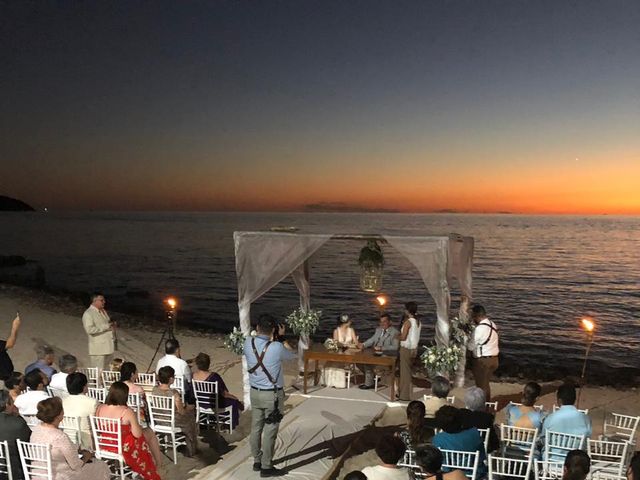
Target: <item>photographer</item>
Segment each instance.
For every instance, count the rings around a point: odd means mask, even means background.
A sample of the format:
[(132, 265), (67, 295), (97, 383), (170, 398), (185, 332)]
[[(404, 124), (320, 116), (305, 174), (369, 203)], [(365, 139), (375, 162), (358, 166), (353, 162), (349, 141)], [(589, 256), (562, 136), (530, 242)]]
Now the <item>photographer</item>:
[(260, 477), (273, 477), (284, 475), (284, 471), (273, 467), (272, 461), (276, 439), (284, 406), (284, 378), (282, 362), (297, 357), (286, 341), (281, 341), (286, 328), (282, 325), (276, 325), (276, 320), (270, 315), (266, 314), (259, 317), (257, 328), (257, 336), (247, 338), (244, 347), (244, 355), (246, 359), (251, 389), (250, 394), (252, 421), (250, 440), (251, 450), (254, 458), (253, 471), (260, 471)]

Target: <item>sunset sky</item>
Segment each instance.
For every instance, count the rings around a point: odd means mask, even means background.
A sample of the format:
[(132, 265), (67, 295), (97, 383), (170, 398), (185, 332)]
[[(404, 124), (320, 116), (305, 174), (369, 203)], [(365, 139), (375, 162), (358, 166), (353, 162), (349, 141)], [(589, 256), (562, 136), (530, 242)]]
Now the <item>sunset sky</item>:
[(211, 1), (191, 2), (3, 2), (0, 8), (0, 87), (0, 195), (14, 196), (38, 207), (81, 210), (367, 210), (556, 213), (640, 213), (640, 2), (633, 0), (377, 1), (373, 0)]

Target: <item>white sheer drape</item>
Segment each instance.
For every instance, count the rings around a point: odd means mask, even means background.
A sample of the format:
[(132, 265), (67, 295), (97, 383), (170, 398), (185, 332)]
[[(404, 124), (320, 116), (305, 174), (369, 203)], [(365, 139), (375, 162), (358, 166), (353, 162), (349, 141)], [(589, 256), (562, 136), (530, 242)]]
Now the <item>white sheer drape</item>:
[(436, 345), (447, 346), (449, 342), (449, 313), (450, 297), (447, 279), (448, 247), (449, 237), (414, 237), (384, 236), (388, 243), (395, 248), (416, 267), (426, 287), (436, 303), (437, 315), (435, 334)]
[[(241, 330), (245, 335), (249, 335), (251, 329), (250, 320), (250, 310), (251, 304), (295, 271), (325, 243), (330, 239), (332, 235), (299, 235), (283, 233), (257, 232), (234, 232), (236, 270), (238, 286), (238, 302)], [(250, 405), (249, 396), (249, 386), (246, 362), (243, 357), (244, 400), (246, 405)], [(306, 290), (300, 291), (302, 304), (305, 294), (307, 306), (309, 291), (307, 275), (306, 280)], [(299, 289), (300, 276), (296, 274), (294, 280)]]
[[(297, 267), (292, 273), (292, 278), (300, 294), (300, 308), (305, 312), (309, 310), (310, 306), (310, 296), (309, 265), (307, 260), (305, 262)], [(301, 372), (304, 368), (304, 350), (308, 349), (310, 345), (310, 337), (306, 334), (301, 334), (299, 338), (298, 347), (298, 371)]]

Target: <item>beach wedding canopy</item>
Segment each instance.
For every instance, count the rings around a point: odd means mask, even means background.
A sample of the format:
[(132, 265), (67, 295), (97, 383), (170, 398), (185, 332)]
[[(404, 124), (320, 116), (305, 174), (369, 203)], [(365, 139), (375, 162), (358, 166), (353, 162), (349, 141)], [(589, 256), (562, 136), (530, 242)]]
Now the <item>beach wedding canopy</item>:
[[(472, 269), (474, 238), (454, 234), (439, 236), (308, 234), (277, 232), (234, 232), (235, 254), (238, 289), (238, 302), (241, 331), (248, 336), (251, 330), (250, 313), (251, 304), (290, 275), (300, 293), (300, 307), (305, 310), (310, 308), (309, 260), (316, 251), (331, 239), (364, 241), (373, 240), (392, 246), (417, 269), (429, 293), (435, 301), (437, 317), (435, 332), (435, 341), (438, 346), (447, 346), (449, 342), (450, 285), (456, 280), (463, 299), (472, 299)], [(246, 361), (243, 357), (244, 401), (249, 406), (249, 385)], [(299, 352), (308, 345), (309, 339), (301, 337)], [(303, 360), (299, 357), (299, 367)]]

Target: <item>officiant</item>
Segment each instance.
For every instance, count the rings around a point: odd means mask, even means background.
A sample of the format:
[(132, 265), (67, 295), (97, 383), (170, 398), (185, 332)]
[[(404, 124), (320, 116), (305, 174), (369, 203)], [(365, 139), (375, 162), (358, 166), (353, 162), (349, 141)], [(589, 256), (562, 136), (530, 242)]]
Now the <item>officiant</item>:
[[(379, 325), (376, 329), (373, 336), (363, 343), (358, 344), (358, 348), (369, 348), (373, 347), (374, 351), (379, 352), (385, 355), (393, 356), (397, 356), (399, 347), (399, 332), (392, 324), (390, 314), (384, 313), (380, 316)], [(374, 370), (375, 366), (371, 365), (358, 365), (358, 367), (365, 372), (365, 382), (358, 388), (365, 389), (370, 389), (374, 388)]]

